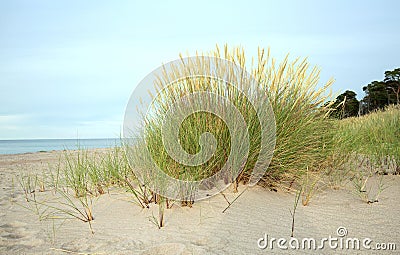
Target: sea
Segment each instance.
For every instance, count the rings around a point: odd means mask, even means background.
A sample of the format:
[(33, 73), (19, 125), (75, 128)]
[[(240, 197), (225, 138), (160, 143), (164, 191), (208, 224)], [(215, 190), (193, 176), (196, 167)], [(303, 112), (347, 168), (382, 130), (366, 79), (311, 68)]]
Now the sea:
[(118, 146), (121, 144), (120, 138), (104, 138), (100, 139), (40, 139), (18, 140), (0, 140), (0, 154), (16, 154), (38, 152), (44, 152), (56, 150), (70, 150), (83, 149), (102, 148), (106, 148)]

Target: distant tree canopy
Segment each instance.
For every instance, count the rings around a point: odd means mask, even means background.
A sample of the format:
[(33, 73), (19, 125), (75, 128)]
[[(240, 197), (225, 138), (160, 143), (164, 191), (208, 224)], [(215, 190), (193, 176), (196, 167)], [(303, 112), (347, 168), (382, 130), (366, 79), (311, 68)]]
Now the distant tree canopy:
[(385, 77), (383, 81), (374, 81), (362, 88), (365, 94), (364, 98), (360, 101), (357, 100), (355, 92), (348, 90), (338, 96), (332, 106), (335, 110), (331, 113), (331, 117), (340, 118), (344, 118), (366, 114), (377, 109), (381, 109), (390, 104), (400, 104), (400, 68), (397, 68), (391, 71), (385, 71)]
[(400, 68), (397, 68), (392, 71), (385, 71), (385, 77), (383, 81), (375, 81), (362, 88), (366, 95), (361, 101), (362, 105), (361, 109), (363, 114), (370, 112), (377, 109), (381, 109), (390, 104), (399, 104), (400, 84)]
[(371, 111), (382, 108), (389, 104), (393, 103), (394, 97), (391, 98), (388, 91), (386, 83), (382, 81), (373, 81), (373, 82), (363, 87), (363, 91), (365, 92), (365, 96), (362, 100), (362, 107), (363, 113), (371, 112)]
[(336, 110), (331, 113), (331, 116), (340, 119), (350, 117), (357, 116), (359, 111), (359, 102), (356, 97), (357, 94), (353, 91), (347, 90), (345, 92), (338, 96), (332, 106), (332, 107), (336, 109)]
[(387, 89), (394, 93), (396, 96), (396, 104), (399, 104), (400, 102), (400, 68), (397, 68), (392, 71), (386, 71), (385, 73), (385, 77), (384, 82), (386, 83), (387, 87)]

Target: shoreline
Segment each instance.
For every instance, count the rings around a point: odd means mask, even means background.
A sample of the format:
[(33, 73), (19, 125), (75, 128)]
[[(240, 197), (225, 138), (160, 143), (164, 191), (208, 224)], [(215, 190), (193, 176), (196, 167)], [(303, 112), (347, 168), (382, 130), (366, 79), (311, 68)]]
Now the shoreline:
[(120, 138), (102, 138), (100, 139), (33, 139), (25, 140), (27, 139), (15, 140), (0, 140), (0, 155), (22, 154), (27, 153), (43, 152), (58, 151), (69, 150), (86, 149), (107, 148), (111, 148), (115, 146), (119, 146), (121, 142)]
[(5, 156), (23, 155), (37, 154), (46, 153), (56, 153), (71, 152), (75, 152), (81, 150), (97, 151), (100, 150), (112, 149), (114, 147), (106, 147), (102, 148), (92, 148), (86, 149), (88, 148), (76, 149), (72, 149), (54, 150), (50, 150), (46, 151), (46, 150), (41, 151), (29, 152), (16, 153), (6, 154), (0, 154), (0, 157)]

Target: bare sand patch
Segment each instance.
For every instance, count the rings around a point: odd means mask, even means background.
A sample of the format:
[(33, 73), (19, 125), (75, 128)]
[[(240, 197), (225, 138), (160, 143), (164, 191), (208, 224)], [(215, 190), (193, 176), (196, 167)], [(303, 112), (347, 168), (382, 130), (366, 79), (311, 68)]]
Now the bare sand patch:
[[(266, 190), (260, 187), (249, 188), (222, 214), (228, 203), (221, 194), (206, 200), (196, 202), (192, 208), (182, 207), (177, 203), (165, 211), (165, 227), (159, 229), (148, 219), (158, 212), (157, 205), (151, 205), (149, 209), (143, 209), (133, 203), (132, 195), (116, 188), (96, 199), (93, 210), (95, 219), (93, 223), (94, 234), (91, 233), (87, 224), (76, 220), (58, 221), (39, 221), (37, 216), (16, 203), (24, 203), (23, 193), (15, 181), (15, 176), (21, 173), (40, 173), (58, 164), (61, 151), (12, 155), (0, 155), (0, 254), (7, 254), (266, 254), (270, 253), (303, 254), (332, 254), (336, 252), (328, 247), (323, 250), (282, 250), (277, 247), (261, 250), (256, 242), (266, 234), (270, 237), (290, 239), (291, 227), (291, 218), (290, 211), (293, 207), (294, 195), (281, 191), (275, 192)], [(295, 238), (315, 238), (316, 240), (337, 235), (336, 230), (343, 225), (348, 231), (347, 237), (361, 238), (369, 238), (376, 242), (388, 242), (397, 244), (397, 250), (400, 250), (400, 175), (385, 175), (384, 180), (388, 187), (381, 195), (378, 203), (367, 204), (346, 189), (334, 190), (326, 189), (316, 194), (309, 206), (299, 205), (296, 215)], [(336, 253), (376, 254), (377, 251), (337, 250)], [(231, 202), (238, 194), (228, 190), (224, 192)], [(386, 251), (387, 254), (396, 254), (396, 251)], [(244, 191), (242, 186), (239, 192)]]

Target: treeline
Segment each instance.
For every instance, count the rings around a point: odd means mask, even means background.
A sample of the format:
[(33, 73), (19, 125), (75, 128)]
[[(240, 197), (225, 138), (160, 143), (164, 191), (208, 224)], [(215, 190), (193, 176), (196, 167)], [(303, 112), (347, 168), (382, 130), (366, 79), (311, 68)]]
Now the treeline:
[(354, 91), (348, 90), (338, 96), (332, 106), (336, 110), (331, 113), (331, 116), (339, 119), (350, 117), (363, 115), (375, 110), (385, 108), (387, 105), (400, 103), (400, 68), (397, 68), (391, 71), (385, 71), (385, 76), (383, 81), (374, 81), (362, 88), (365, 94), (364, 98), (360, 102), (356, 97), (357, 94)]

